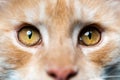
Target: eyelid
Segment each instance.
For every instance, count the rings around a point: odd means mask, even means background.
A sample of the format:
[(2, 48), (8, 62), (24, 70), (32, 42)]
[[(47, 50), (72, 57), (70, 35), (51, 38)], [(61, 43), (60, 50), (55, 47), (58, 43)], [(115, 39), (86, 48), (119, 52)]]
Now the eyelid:
[(80, 33), (82, 29), (83, 31), (83, 28), (89, 27), (89, 25), (92, 25), (100, 31), (101, 33), (104, 32), (104, 28), (101, 26), (104, 26), (99, 24), (99, 23), (86, 23), (88, 24), (84, 25), (85, 26), (81, 28), (80, 31)]
[(17, 32), (25, 26), (33, 26), (37, 29), (39, 30), (35, 25), (27, 23), (23, 23), (21, 24), (20, 24), (15, 28), (16, 32)]

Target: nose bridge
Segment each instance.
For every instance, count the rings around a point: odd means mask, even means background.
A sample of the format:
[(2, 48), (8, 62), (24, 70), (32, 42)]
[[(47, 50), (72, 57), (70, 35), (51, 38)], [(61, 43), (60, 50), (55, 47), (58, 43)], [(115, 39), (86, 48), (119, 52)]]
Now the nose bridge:
[(60, 37), (57, 41), (51, 41), (51, 42), (48, 52), (47, 58), (50, 63), (50, 66), (52, 64), (54, 66), (53, 64), (55, 64), (55, 66), (65, 66), (69, 64), (71, 65), (73, 63), (74, 59), (74, 49), (72, 47), (71, 40), (67, 39), (61, 39), (60, 41)]
[(58, 41), (52, 41), (51, 43), (51, 47), (49, 47), (49, 49), (47, 57), (47, 62), (48, 62), (46, 67), (47, 67), (46, 71), (49, 77), (55, 78), (53, 79), (55, 80), (68, 80), (73, 77), (76, 76), (77, 73), (75, 63), (76, 65), (77, 60), (76, 62), (76, 58), (74, 50), (72, 46), (72, 44), (71, 39), (61, 38), (60, 39), (60, 35), (57, 40)]
[(49, 43), (46, 58), (45, 58), (46, 60), (45, 61), (48, 66), (49, 64), (51, 68), (51, 66), (54, 67), (64, 67), (69, 65), (69, 66), (73, 65), (75, 56), (74, 53), (75, 53), (73, 47), (72, 40), (70, 32), (71, 29), (70, 26), (71, 28), (70, 23), (71, 25), (70, 21), (71, 19), (70, 15), (73, 15), (70, 13), (70, 9), (68, 5), (67, 7), (66, 0), (58, 0), (55, 7), (56, 8), (50, 9), (47, 11), (51, 14), (49, 14), (49, 18), (48, 23), (51, 23), (49, 24), (51, 25), (48, 24), (49, 28), (48, 26), (49, 36)]

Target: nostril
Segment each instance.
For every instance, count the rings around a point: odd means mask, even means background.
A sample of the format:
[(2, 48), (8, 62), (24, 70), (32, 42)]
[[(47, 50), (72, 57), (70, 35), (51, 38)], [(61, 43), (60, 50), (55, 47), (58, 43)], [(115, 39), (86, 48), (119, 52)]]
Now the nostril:
[(69, 79), (76, 76), (78, 72), (76, 71), (72, 71), (67, 77), (67, 79)]
[(49, 76), (55, 79), (59, 76), (59, 71), (56, 69), (51, 69), (47, 70), (48, 77)]
[(57, 75), (56, 74), (52, 72), (48, 72), (48, 75), (52, 77), (53, 78), (57, 78)]

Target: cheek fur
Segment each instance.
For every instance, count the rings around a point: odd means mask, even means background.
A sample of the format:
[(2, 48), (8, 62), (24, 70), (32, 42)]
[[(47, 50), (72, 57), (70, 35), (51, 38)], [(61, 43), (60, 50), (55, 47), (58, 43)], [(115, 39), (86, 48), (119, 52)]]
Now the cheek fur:
[[(10, 44), (9, 45), (6, 45), (2, 46), (0, 53), (1, 58), (5, 59), (3, 63), (6, 63), (6, 65), (9, 64), (7, 65), (11, 65), (11, 66), (7, 66), (9, 68), (10, 67), (11, 69), (11, 67), (14, 68), (19, 68), (27, 64), (27, 63), (30, 59), (31, 58), (31, 54), (20, 50), (15, 46), (14, 46)], [(14, 66), (12, 67), (12, 64)], [(5, 43), (7, 44), (7, 42)], [(0, 47), (1, 47), (1, 46), (0, 45)], [(7, 50), (6, 51), (6, 49), (7, 49)], [(4, 69), (4, 66), (3, 67)]]
[[(110, 43), (107, 44), (107, 45), (96, 51), (92, 53), (88, 54), (88, 58), (92, 61), (99, 65), (102, 65), (103, 66), (107, 64), (112, 61), (112, 59), (110, 55), (114, 53), (111, 52), (115, 49), (115, 45)], [(111, 45), (111, 46), (110, 47), (110, 45)], [(109, 46), (109, 47), (108, 48), (108, 46)]]

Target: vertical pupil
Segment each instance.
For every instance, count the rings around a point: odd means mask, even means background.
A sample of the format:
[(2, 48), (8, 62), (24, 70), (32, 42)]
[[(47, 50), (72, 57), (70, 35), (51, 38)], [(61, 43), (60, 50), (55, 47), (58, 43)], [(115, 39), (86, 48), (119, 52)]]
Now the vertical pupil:
[(92, 37), (92, 31), (89, 31), (85, 33), (85, 37), (86, 35), (90, 40)]
[(28, 30), (30, 31), (27, 31), (27, 35), (30, 40), (32, 36), (32, 30)]
[(93, 32), (89, 31), (89, 35), (88, 36), (90, 40), (92, 37), (92, 33)]

